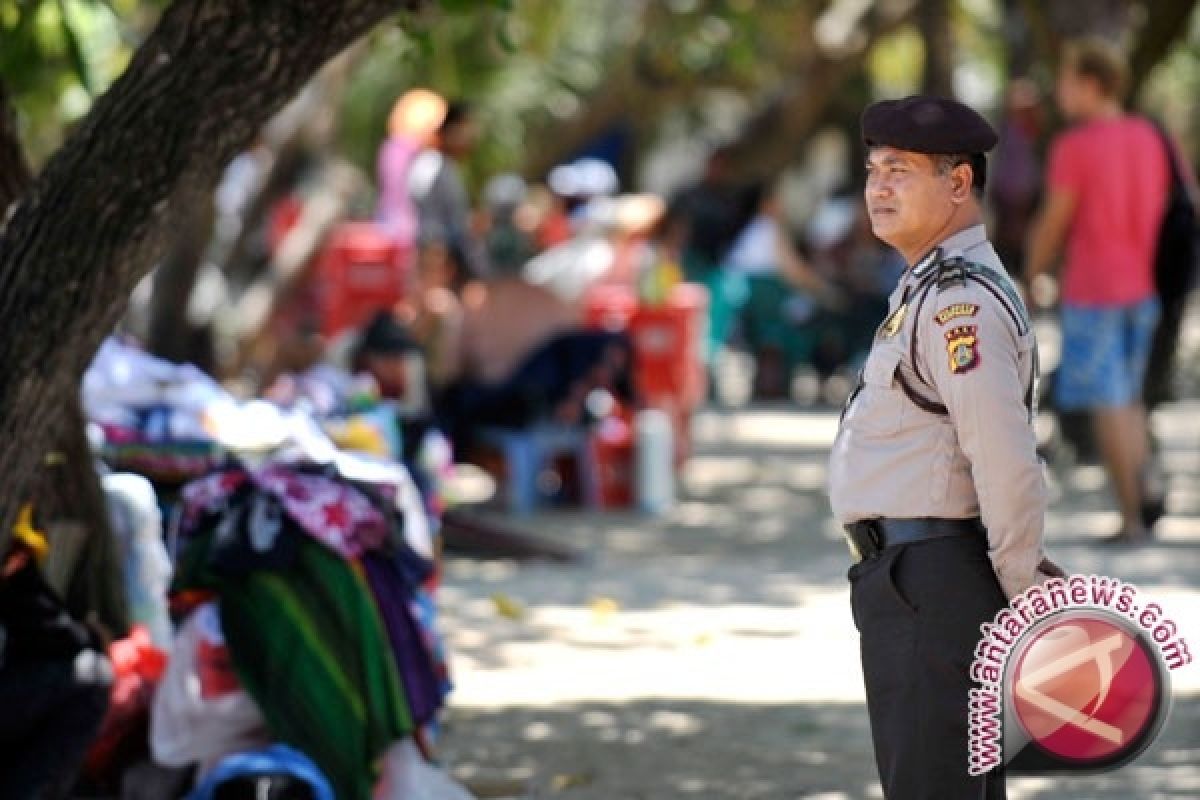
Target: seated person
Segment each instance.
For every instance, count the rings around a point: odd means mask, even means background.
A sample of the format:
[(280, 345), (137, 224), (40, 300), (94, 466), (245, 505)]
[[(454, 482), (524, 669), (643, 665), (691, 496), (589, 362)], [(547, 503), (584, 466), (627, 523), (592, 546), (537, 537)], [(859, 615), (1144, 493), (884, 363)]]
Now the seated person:
[(746, 277), (748, 293), (740, 321), (746, 343), (755, 360), (755, 395), (762, 397), (781, 397), (786, 395), (791, 369), (799, 363), (811, 360), (816, 342), (816, 332), (812, 323), (821, 307), (836, 307), (840, 301), (831, 283), (818, 274), (796, 250), (788, 232), (781, 202), (776, 189), (762, 190), (756, 214), (738, 236), (726, 257), (726, 269)]
[(71, 617), (63, 601), (47, 582), (37, 563), (48, 547), (43, 533), (35, 529), (28, 506), (14, 529), (13, 545), (0, 559), (0, 710), (0, 797), (67, 798), (70, 794), (76, 773), (106, 713), (113, 676), (103, 643), (95, 631)]
[(513, 276), (503, 276), (468, 288), (463, 297), (464, 312), (454, 381), (434, 398), (435, 411), (457, 447), (468, 446), (475, 426), (522, 428), (537, 422), (551, 420), (561, 424), (579, 424), (585, 420), (585, 399), (592, 389), (603, 388), (628, 401), (632, 394), (629, 379), (631, 348), (625, 335), (580, 329), (576, 310), (547, 290)]

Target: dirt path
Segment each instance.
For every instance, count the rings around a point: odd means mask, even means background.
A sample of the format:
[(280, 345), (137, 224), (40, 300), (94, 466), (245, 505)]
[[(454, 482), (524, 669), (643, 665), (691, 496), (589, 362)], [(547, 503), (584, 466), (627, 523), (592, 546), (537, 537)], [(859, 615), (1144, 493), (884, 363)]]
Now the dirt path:
[[(847, 556), (829, 517), (823, 490), (826, 454), (837, 422), (834, 413), (751, 411), (705, 414), (697, 423), (698, 452), (687, 467), (681, 503), (666, 520), (611, 514), (553, 513), (532, 518), (527, 527), (587, 552), (586, 563), (573, 567), (451, 561), (443, 601), (457, 684), (442, 751), (454, 774), (495, 796), (592, 800), (699, 798), (817, 798), (825, 800), (878, 797), (845, 578)], [(1190, 623), (1195, 651), (1200, 644), (1200, 405), (1174, 407), (1155, 421), (1164, 438), (1172, 507), (1160, 544), (1135, 551), (1101, 551), (1092, 538), (1117, 527), (1097, 468), (1079, 468), (1058, 477), (1049, 534), (1053, 554), (1073, 571), (1114, 574), (1155, 595), (1178, 620)], [(1200, 666), (1176, 676), (1174, 707), (1160, 741), (1134, 764), (1116, 773), (1091, 778), (1010, 780), (1010, 798), (1200, 798)]]

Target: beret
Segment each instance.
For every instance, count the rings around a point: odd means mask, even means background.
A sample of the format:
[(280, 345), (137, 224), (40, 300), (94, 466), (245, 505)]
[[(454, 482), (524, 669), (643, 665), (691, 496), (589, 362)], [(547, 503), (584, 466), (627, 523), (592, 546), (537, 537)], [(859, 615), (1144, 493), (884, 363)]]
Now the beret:
[(888, 146), (907, 151), (930, 154), (968, 154), (985, 153), (996, 145), (998, 137), (991, 125), (978, 113), (967, 106), (952, 99), (927, 95), (916, 95), (905, 98), (878, 102), (866, 108), (861, 117), (862, 139), (867, 146)]

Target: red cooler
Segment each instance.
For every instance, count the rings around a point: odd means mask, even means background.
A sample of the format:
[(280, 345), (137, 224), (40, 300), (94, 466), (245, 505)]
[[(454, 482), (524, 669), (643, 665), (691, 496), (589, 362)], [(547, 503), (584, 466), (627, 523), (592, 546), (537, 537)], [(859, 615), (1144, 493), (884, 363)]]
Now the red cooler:
[(331, 231), (319, 256), (316, 272), (322, 334), (332, 337), (347, 329), (362, 325), (378, 310), (391, 307), (403, 297), (411, 253), (383, 234), (377, 226), (369, 222), (346, 222), (337, 226)]
[(583, 321), (587, 328), (615, 332), (628, 330), (632, 318), (637, 311), (638, 300), (632, 287), (614, 284), (603, 284), (594, 286), (588, 290), (583, 303)]
[(631, 320), (630, 331), (635, 353), (637, 387), (648, 404), (654, 406), (657, 399), (668, 398), (675, 405), (689, 412), (704, 401), (707, 388), (703, 351), (706, 333), (708, 295), (704, 287), (692, 284), (680, 284), (672, 289), (663, 305), (638, 307)]

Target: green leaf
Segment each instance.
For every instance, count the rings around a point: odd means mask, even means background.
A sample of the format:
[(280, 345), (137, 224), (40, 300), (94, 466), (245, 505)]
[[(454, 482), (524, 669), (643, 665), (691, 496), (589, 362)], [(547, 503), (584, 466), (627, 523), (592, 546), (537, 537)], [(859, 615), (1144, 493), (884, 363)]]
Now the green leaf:
[(91, 97), (95, 97), (94, 86), (89, 67), (79, 38), (71, 22), (66, 0), (57, 0), (61, 26), (69, 57), (72, 67), (78, 76), (81, 84)]

